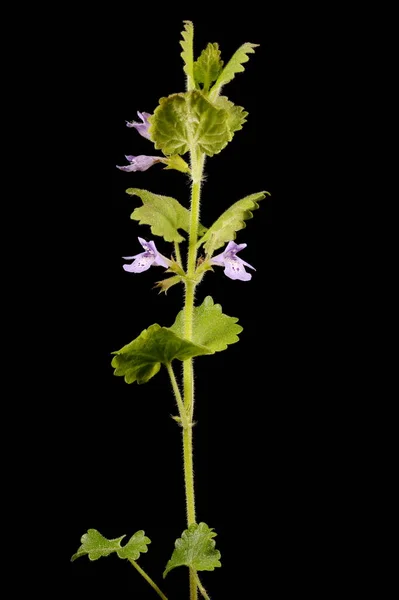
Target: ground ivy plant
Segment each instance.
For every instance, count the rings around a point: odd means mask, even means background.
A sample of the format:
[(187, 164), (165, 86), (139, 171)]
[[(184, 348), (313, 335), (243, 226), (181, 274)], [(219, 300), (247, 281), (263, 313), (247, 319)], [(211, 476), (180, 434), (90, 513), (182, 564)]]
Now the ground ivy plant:
[[(128, 165), (117, 167), (124, 172), (145, 171), (157, 163), (165, 165), (164, 169), (176, 169), (191, 180), (191, 197), (188, 209), (174, 198), (134, 187), (126, 189), (128, 194), (142, 202), (130, 216), (140, 224), (150, 227), (151, 235), (161, 237), (172, 246), (169, 259), (158, 251), (154, 240), (137, 237), (143, 251), (125, 258), (124, 271), (137, 274), (154, 267), (162, 268), (166, 276), (155, 284), (161, 292), (167, 292), (171, 286), (180, 285), (184, 287), (184, 305), (171, 326), (151, 325), (113, 355), (112, 364), (116, 376), (124, 377), (126, 383), (147, 383), (163, 366), (169, 375), (178, 411), (176, 419), (182, 430), (187, 528), (175, 542), (175, 548), (166, 564), (163, 577), (176, 567), (187, 566), (189, 571), (189, 599), (196, 600), (199, 592), (204, 599), (210, 599), (200, 580), (198, 571), (211, 571), (221, 566), (220, 553), (215, 547), (215, 531), (205, 523), (197, 522), (195, 501), (193, 468), (194, 358), (226, 350), (228, 345), (238, 341), (238, 335), (242, 330), (237, 318), (225, 315), (210, 295), (199, 304), (195, 305), (195, 290), (209, 269), (222, 266), (227, 277), (245, 282), (251, 281), (253, 267), (239, 256), (247, 244), (235, 242), (237, 232), (242, 230), (268, 192), (253, 193), (235, 202), (209, 228), (199, 222), (201, 191), (204, 174), (205, 159), (221, 152), (243, 126), (249, 113), (221, 94), (223, 87), (241, 72), (258, 44), (244, 43), (225, 65), (217, 43), (209, 43), (195, 61), (193, 49), (194, 28), (192, 22), (185, 20), (181, 43), (187, 91), (162, 97), (153, 113), (137, 112), (139, 121), (127, 122), (127, 126), (133, 128), (153, 145), (158, 154), (127, 156)], [(164, 593), (137, 562), (141, 553), (146, 553), (150, 540), (142, 530), (136, 532), (127, 543), (121, 544), (125, 536), (108, 540), (95, 529), (90, 529), (81, 537), (81, 545), (71, 560), (86, 555), (93, 561), (115, 552), (119, 558), (128, 560), (162, 599), (167, 600)], [(183, 362), (182, 381), (177, 380), (175, 365), (179, 361)], [(186, 258), (182, 258), (181, 245), (186, 243)]]

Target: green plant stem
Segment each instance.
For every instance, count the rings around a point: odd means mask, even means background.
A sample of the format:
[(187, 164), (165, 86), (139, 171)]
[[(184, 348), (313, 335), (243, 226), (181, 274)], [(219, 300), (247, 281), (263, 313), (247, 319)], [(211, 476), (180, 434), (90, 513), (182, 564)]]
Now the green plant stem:
[(210, 600), (210, 598), (202, 584), (196, 571), (194, 571), (196, 582), (201, 594), (205, 599), (206, 600)]
[[(196, 283), (195, 275), (197, 256), (197, 245), (200, 208), (200, 197), (205, 155), (193, 147), (190, 152), (192, 179), (189, 238), (187, 265), (187, 278), (185, 282), (184, 327), (184, 337), (188, 340), (192, 341), (194, 304)], [(194, 481), (193, 456), (193, 441), (192, 428), (194, 409), (194, 382), (193, 359), (189, 359), (183, 362), (183, 378), (184, 406), (188, 421), (188, 427), (183, 427), (183, 442), (184, 474), (186, 499), (187, 526), (196, 522)], [(197, 600), (198, 596), (195, 572), (191, 568), (189, 572), (190, 588), (190, 600)]]
[(130, 563), (131, 563), (144, 578), (151, 586), (163, 600), (168, 600), (167, 598), (162, 592), (159, 588), (148, 575), (134, 560), (129, 558)]
[(177, 262), (180, 267), (183, 268), (183, 265), (181, 257), (179, 242), (174, 242), (174, 247), (176, 259)]

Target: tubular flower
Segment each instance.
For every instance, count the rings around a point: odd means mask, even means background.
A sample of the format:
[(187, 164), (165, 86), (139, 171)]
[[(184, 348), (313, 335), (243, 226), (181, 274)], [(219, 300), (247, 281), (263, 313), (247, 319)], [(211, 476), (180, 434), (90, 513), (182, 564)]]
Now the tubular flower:
[(134, 121), (130, 121), (132, 122), (126, 121), (127, 127), (131, 128), (135, 128), (139, 133), (141, 135), (147, 139), (151, 139), (148, 130), (150, 125), (148, 119), (151, 115), (150, 113), (144, 112), (143, 113), (137, 112), (138, 116), (142, 120), (142, 124)]
[(212, 258), (210, 262), (212, 265), (223, 266), (225, 267), (224, 272), (226, 276), (234, 280), (249, 281), (253, 276), (245, 270), (244, 265), (256, 271), (256, 269), (240, 258), (235, 255), (248, 245), (244, 243), (237, 245), (234, 241), (230, 241), (224, 251), (220, 254)]
[(140, 273), (149, 269), (152, 265), (167, 268), (171, 265), (171, 261), (158, 252), (154, 242), (150, 241), (148, 242), (142, 238), (138, 237), (138, 239), (145, 251), (136, 255), (128, 257), (122, 257), (126, 260), (136, 259), (132, 263), (123, 265), (123, 269), (128, 272)]
[(164, 162), (164, 158), (157, 156), (152, 156), (142, 155), (138, 156), (126, 155), (126, 159), (130, 162), (130, 165), (124, 166), (117, 166), (117, 168), (123, 171), (128, 172), (145, 171), (155, 164), (159, 162)]

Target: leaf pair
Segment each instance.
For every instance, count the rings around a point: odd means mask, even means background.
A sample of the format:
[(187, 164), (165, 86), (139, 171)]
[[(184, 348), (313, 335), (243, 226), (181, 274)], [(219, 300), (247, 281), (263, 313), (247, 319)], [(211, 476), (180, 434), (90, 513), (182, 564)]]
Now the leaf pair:
[[(131, 218), (151, 227), (151, 232), (155, 235), (163, 237), (166, 242), (181, 242), (185, 239), (178, 230), (189, 232), (190, 212), (174, 198), (155, 194), (148, 191), (135, 188), (130, 188), (125, 191), (132, 196), (138, 196), (143, 201), (143, 206), (136, 208), (131, 215)], [(237, 231), (245, 228), (245, 221), (253, 217), (252, 211), (260, 207), (258, 202), (270, 193), (262, 191), (248, 196), (235, 203), (220, 216), (209, 229), (200, 224), (198, 230), (199, 240), (197, 246), (204, 244), (205, 251), (209, 255), (227, 242), (235, 239)]]
[(220, 106), (210, 103), (200, 91), (194, 90), (189, 92), (173, 94), (160, 99), (159, 104), (154, 113), (149, 119), (150, 125), (149, 132), (157, 150), (161, 150), (166, 155), (183, 155), (188, 152), (198, 150), (210, 156), (220, 152), (232, 138), (234, 133), (230, 126), (232, 119), (226, 106)]
[[(197, 571), (211, 571), (220, 566), (220, 552), (216, 550), (214, 538), (217, 534), (204, 523), (190, 525), (175, 543), (175, 550), (167, 564), (163, 575), (164, 577), (173, 569), (179, 566), (187, 566)], [(72, 562), (82, 556), (87, 555), (91, 561), (116, 553), (120, 559), (129, 559), (135, 561), (139, 558), (140, 553), (146, 553), (151, 540), (145, 536), (142, 530), (135, 533), (125, 546), (121, 546), (121, 542), (126, 536), (124, 535), (115, 539), (107, 539), (94, 529), (90, 529), (81, 538), (82, 543), (78, 550), (71, 558)]]
[[(193, 41), (194, 43), (194, 29), (192, 21), (185, 21), (184, 29), (182, 33), (183, 40), (180, 43), (183, 50), (181, 54), (184, 62), (184, 72), (186, 73), (188, 80), (187, 90), (200, 89), (200, 83), (204, 92), (209, 92), (209, 98), (214, 101), (219, 94), (222, 86), (228, 83), (234, 78), (237, 73), (245, 71), (243, 66), (249, 59), (248, 54), (254, 53), (254, 48), (258, 47), (258, 44), (248, 43), (243, 44), (235, 53), (223, 69), (223, 62), (221, 59), (219, 47), (217, 43), (209, 43), (202, 52), (197, 61), (194, 62)], [(212, 89), (209, 87), (214, 83)]]
[(234, 133), (242, 128), (248, 114), (242, 107), (236, 106), (226, 97), (219, 97), (221, 88), (235, 77), (236, 73), (244, 71), (243, 64), (248, 61), (248, 54), (253, 53), (257, 44), (246, 43), (240, 47), (223, 69), (218, 43), (209, 43), (195, 62), (193, 48), (194, 27), (190, 21), (185, 21), (185, 27), (182, 33), (183, 40), (180, 42), (183, 50), (181, 54), (184, 62), (184, 71), (187, 76), (187, 92), (175, 94), (160, 99), (159, 105), (149, 119), (150, 125), (149, 132), (157, 150), (161, 150), (166, 155), (180, 155), (197, 150), (211, 156), (218, 153), (232, 140)]
[(141, 333), (137, 338), (116, 352), (111, 362), (116, 376), (123, 376), (127, 384), (137, 381), (138, 384), (145, 383), (160, 371), (161, 365), (168, 365), (175, 359), (183, 361), (189, 358), (213, 353), (225, 350), (228, 345), (238, 341), (238, 334), (242, 331), (242, 327), (237, 324), (238, 319), (223, 314), (221, 306), (214, 303), (212, 298), (208, 295), (202, 305), (194, 308), (192, 341), (184, 340), (184, 316), (182, 311), (178, 314), (174, 324), (170, 328), (162, 327), (157, 324), (152, 325)]

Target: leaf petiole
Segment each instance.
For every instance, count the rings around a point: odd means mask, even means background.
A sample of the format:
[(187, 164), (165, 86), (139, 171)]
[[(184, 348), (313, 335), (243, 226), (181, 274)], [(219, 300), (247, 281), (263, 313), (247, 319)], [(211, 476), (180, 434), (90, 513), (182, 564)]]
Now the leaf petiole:
[(128, 558), (129, 561), (143, 577), (157, 593), (163, 600), (168, 600), (167, 598), (162, 592), (159, 588), (143, 569), (139, 566), (137, 562), (132, 559)]
[(183, 428), (187, 429), (189, 428), (189, 424), (186, 410), (184, 406), (183, 400), (174, 373), (171, 363), (167, 363), (166, 366), (172, 385), (173, 390), (178, 408), (181, 422)]
[(198, 574), (195, 570), (191, 569), (193, 571), (198, 588), (201, 594), (205, 600), (211, 600), (205, 589), (202, 584), (199, 578)]

